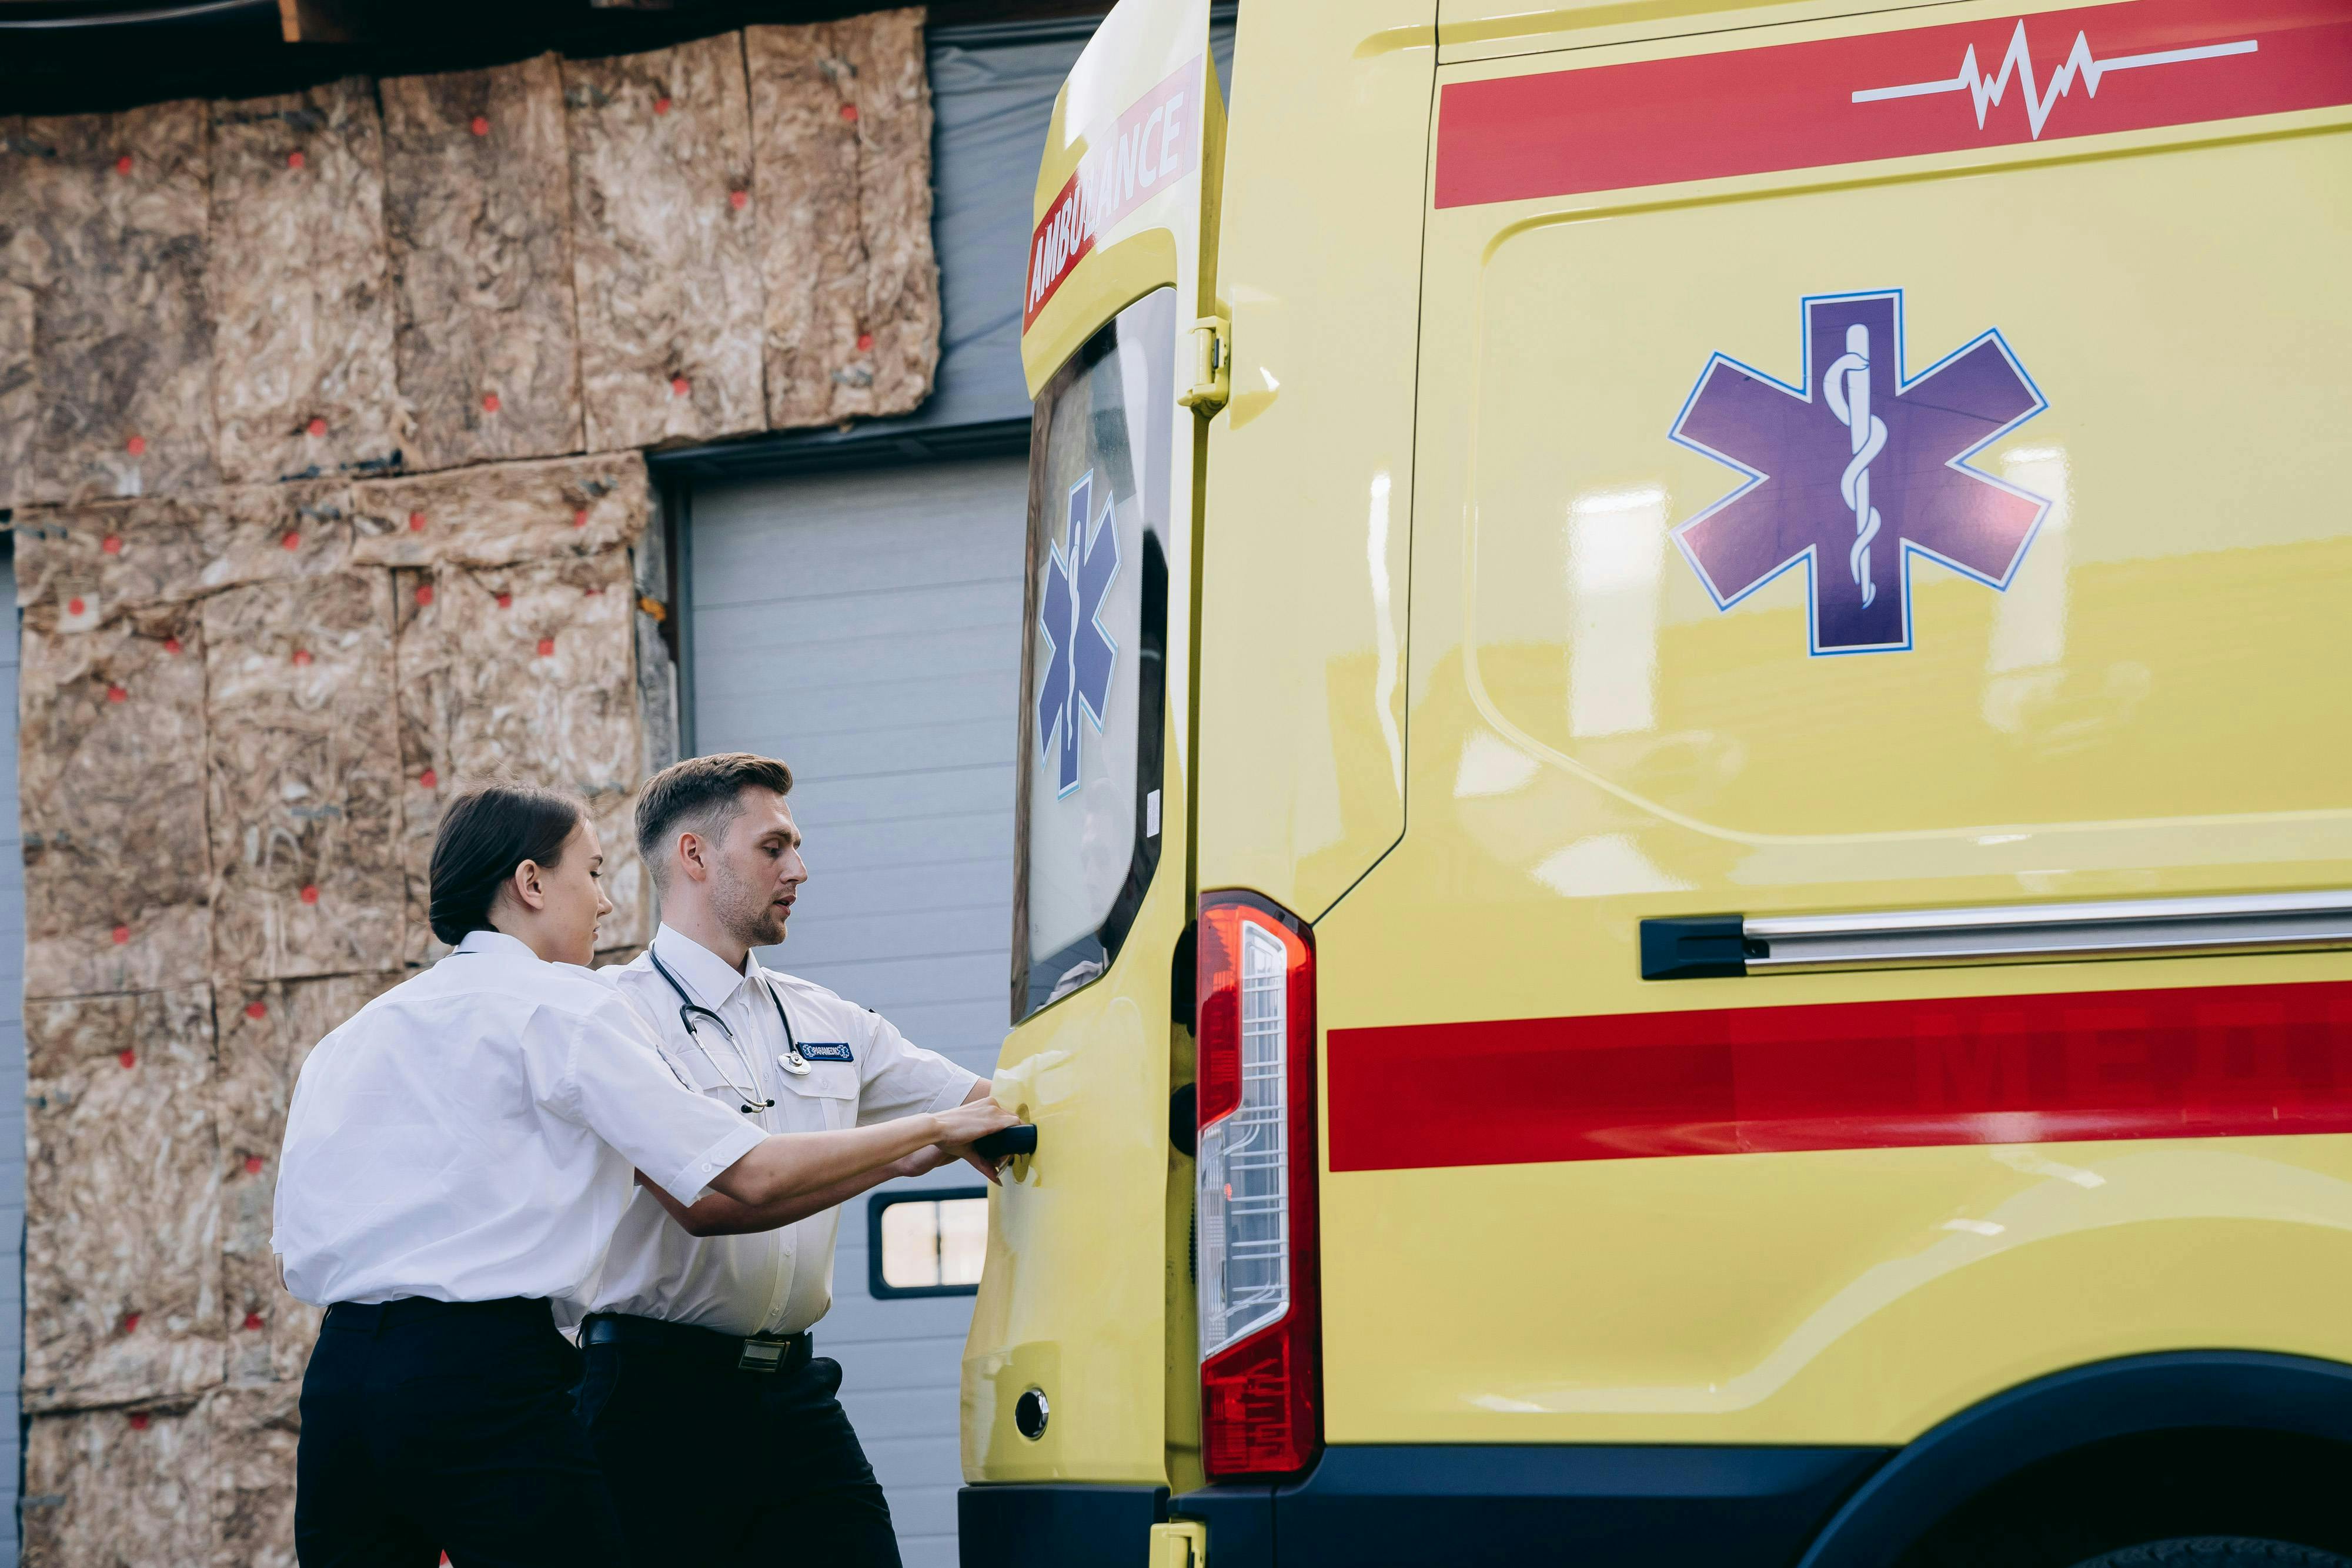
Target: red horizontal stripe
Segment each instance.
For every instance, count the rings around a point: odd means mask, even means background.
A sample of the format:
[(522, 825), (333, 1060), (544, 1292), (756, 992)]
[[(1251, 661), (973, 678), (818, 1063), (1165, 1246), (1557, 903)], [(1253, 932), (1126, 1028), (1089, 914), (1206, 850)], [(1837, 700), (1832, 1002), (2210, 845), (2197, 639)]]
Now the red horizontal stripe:
[[(1971, 48), (1979, 76), (1990, 83), (2011, 55), (2019, 16), (1676, 58), (1451, 84), (1442, 90), (1434, 203), (1444, 207), (1784, 171), (2289, 111), (2352, 102), (2352, 0), (2131, 0), (2024, 17), (2034, 91), (2014, 72), (1979, 126), (1973, 96), (1963, 89), (1855, 103), (1855, 91), (1958, 79)], [(2095, 89), (2079, 68), (2063, 99), (2052, 88), (2074, 50), (2079, 35), (2091, 60), (2110, 62), (2171, 51), (2254, 42), (2252, 52), (2100, 70)], [(2048, 106), (2037, 131), (2028, 99)]]
[[(1330, 1030), (1328, 1044), (1331, 1169), (1343, 1171), (1827, 1149), (2352, 1131), (2352, 982), (2318, 983), (1733, 1009)], [(1405, 1093), (1401, 1085), (1433, 1082), (1440, 1094)]]

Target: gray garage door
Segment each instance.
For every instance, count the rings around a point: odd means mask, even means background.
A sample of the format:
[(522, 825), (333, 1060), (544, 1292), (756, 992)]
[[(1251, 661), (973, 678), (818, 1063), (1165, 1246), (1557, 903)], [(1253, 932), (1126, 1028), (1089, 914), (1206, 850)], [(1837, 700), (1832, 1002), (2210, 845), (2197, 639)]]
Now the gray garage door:
[[(1019, 458), (848, 472), (696, 489), (685, 534), (691, 744), (699, 753), (744, 748), (785, 758), (796, 772), (793, 800), (813, 872), (787, 943), (761, 957), (882, 1012), (915, 1040), (986, 1075), (1005, 1031), (1026, 472)], [(889, 1497), (908, 1568), (953, 1568), (958, 1485), (957, 1382), (970, 1297), (874, 1300), (868, 1292), (865, 1199), (843, 1215), (831, 1312), (816, 1330), (819, 1350), (845, 1365), (844, 1401)], [(976, 1178), (961, 1166), (905, 1187), (964, 1186)]]

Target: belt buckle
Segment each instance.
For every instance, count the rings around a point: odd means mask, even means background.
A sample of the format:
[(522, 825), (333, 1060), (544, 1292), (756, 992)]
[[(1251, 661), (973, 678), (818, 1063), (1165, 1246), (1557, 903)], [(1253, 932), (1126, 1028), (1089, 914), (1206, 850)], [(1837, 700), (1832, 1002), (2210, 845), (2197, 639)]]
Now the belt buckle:
[(780, 1370), (788, 1342), (747, 1338), (741, 1341), (741, 1348), (737, 1365), (739, 1371), (772, 1374)]

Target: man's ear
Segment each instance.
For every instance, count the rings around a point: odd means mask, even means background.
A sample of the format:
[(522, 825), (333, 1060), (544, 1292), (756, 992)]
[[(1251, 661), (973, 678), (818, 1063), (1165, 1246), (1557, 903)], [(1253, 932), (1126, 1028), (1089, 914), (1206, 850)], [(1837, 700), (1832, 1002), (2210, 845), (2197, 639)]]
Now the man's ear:
[(702, 835), (690, 831), (680, 831), (676, 841), (677, 858), (686, 875), (696, 882), (706, 880), (709, 871), (708, 857), (710, 847)]
[(519, 863), (510, 880), (509, 888), (521, 906), (533, 911), (544, 910), (547, 902), (543, 869), (534, 861), (526, 859)]

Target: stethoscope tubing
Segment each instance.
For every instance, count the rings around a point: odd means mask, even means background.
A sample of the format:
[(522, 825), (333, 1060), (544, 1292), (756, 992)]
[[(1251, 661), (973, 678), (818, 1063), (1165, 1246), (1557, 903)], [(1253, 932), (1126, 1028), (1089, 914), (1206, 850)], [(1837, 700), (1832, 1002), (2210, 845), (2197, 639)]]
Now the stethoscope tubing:
[[(716, 1011), (696, 1002), (650, 945), (646, 953), (656, 969), (680, 1000), (679, 1019), (688, 1039), (726, 1085), (742, 1100), (746, 1112), (772, 1109), (777, 1102), (758, 1092), (759, 1080), (758, 1064), (725, 1019)], [(698, 1014), (717, 1026), (744, 1068), (752, 1086), (748, 1090), (735, 1082), (701, 1040), (696, 1021)], [(805, 1076), (812, 1068), (800, 1052), (789, 1016), (772, 988), (763, 987), (774, 1007), (787, 1041), (787, 1050), (779, 1059), (780, 1067), (795, 1076)]]

